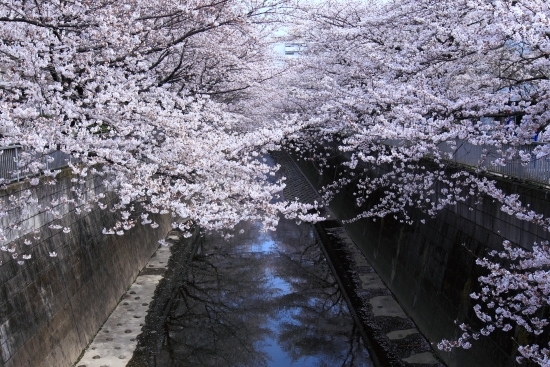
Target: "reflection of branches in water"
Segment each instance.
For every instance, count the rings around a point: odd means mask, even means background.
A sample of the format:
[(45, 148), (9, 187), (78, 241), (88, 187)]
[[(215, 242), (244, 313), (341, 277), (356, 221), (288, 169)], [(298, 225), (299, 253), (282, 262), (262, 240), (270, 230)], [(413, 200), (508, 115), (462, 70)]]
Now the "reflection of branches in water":
[[(280, 327), (279, 342), (286, 352), (295, 360), (301, 357), (324, 355), (329, 366), (365, 366), (368, 359), (368, 353), (364, 347), (358, 330), (353, 323), (346, 304), (316, 240), (309, 237), (307, 246), (294, 246), (298, 242), (288, 241), (286, 245), (285, 254), (281, 253), (278, 259), (282, 263), (276, 267), (281, 270), (279, 274), (287, 279), (291, 279), (292, 292), (282, 297), (277, 301), (286, 307), (288, 315)], [(297, 233), (304, 242), (304, 233)]]
[(166, 323), (165, 346), (158, 359), (158, 365), (164, 366), (181, 364), (203, 366), (266, 366), (267, 357), (265, 353), (256, 349), (254, 344), (267, 336), (271, 332), (262, 326), (266, 319), (273, 313), (269, 298), (270, 294), (265, 282), (262, 259), (253, 254), (241, 254), (237, 255), (221, 250), (217, 250), (213, 255), (196, 256), (184, 282), (176, 294)]
[(317, 366), (368, 366), (368, 355), (363, 348), (341, 294), (313, 234), (311, 226), (295, 226), (292, 222), (282, 221), (277, 232), (269, 234), (259, 234), (255, 224), (245, 225), (245, 232), (228, 242), (211, 238), (206, 241), (207, 247), (176, 277), (178, 286), (174, 285), (168, 307), (163, 307), (164, 330), (156, 329), (163, 342), (153, 366), (256, 367), (266, 366), (270, 357), (264, 349), (276, 340), (288, 355), (281, 358), (290, 358), (296, 361), (303, 357), (314, 357)]

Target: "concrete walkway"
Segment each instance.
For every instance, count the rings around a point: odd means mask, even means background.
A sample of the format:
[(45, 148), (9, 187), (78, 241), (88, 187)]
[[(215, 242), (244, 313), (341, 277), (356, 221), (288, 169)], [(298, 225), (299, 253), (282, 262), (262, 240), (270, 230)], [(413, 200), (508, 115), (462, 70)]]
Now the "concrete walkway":
[(170, 247), (182, 238), (181, 233), (173, 231), (169, 233), (165, 240), (165, 246), (160, 246), (128, 290), (122, 297), (118, 305), (75, 365), (77, 367), (125, 367), (130, 359), (137, 345), (137, 337), (140, 333), (157, 285), (163, 277), (171, 254)]

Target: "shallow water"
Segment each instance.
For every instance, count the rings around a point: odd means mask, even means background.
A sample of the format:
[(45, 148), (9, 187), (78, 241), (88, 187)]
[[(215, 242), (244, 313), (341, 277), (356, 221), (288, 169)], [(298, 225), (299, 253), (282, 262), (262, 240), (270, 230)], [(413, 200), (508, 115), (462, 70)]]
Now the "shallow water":
[(159, 366), (245, 366), (250, 367), (273, 366), (373, 366), (342, 295), (309, 225), (298, 225), (290, 221), (282, 221), (276, 232), (260, 233), (258, 224), (243, 225), (233, 238), (227, 241), (214, 234), (206, 237), (203, 245), (173, 293), (170, 307), (166, 312), (163, 339), (150, 365)]

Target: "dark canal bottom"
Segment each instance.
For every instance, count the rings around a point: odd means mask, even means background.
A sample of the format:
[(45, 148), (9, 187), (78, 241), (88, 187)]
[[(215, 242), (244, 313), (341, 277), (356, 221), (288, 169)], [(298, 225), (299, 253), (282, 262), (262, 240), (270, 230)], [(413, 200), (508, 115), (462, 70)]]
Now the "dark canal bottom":
[(245, 224), (227, 241), (215, 234), (207, 236), (191, 261), (184, 265), (171, 260), (172, 272), (163, 291), (170, 296), (163, 299), (159, 291), (157, 305), (148, 318), (135, 355), (129, 366), (248, 366), (252, 367), (271, 366), (275, 367), (292, 366), (373, 366), (370, 358), (347, 306), (310, 225), (298, 225), (290, 221), (281, 221), (276, 232), (261, 233), (257, 224)]

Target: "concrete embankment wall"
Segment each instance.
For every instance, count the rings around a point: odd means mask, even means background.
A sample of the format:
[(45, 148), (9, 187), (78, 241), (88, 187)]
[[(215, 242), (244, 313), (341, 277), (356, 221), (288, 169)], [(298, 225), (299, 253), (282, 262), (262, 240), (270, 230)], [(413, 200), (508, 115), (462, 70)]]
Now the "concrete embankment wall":
[[(170, 230), (171, 216), (158, 216), (154, 219), (160, 226), (154, 230), (149, 226), (137, 226), (122, 236), (102, 234), (102, 229), (111, 227), (117, 219), (114, 213), (93, 207), (91, 211), (76, 215), (68, 204), (60, 204), (56, 208), (63, 217), (54, 221), (50, 213), (31, 208), (20, 225), (20, 229), (7, 233), (11, 240), (16, 240), (18, 250), (33, 255), (24, 265), (18, 265), (9, 252), (0, 252), (0, 366), (13, 367), (72, 366), (82, 351), (92, 339), (124, 293), (159, 245), (158, 241)], [(53, 199), (71, 195), (71, 174), (63, 172), (57, 185), (43, 185), (36, 193), (36, 199), (47, 206)], [(82, 187), (86, 195), (96, 195), (104, 191), (101, 177), (89, 178)], [(9, 195), (20, 195), (25, 189), (24, 184), (14, 184), (9, 187)], [(70, 233), (48, 227), (53, 223), (70, 228)], [(15, 209), (8, 215), (21, 216), (21, 209)], [(32, 245), (22, 244), (25, 238), (34, 240)], [(101, 201), (107, 203), (114, 198), (111, 194)], [(29, 231), (34, 226), (40, 228), (36, 234)], [(58, 257), (50, 257), (49, 253), (55, 251)]]
[[(474, 302), (468, 295), (479, 289), (478, 278), (484, 271), (475, 264), (476, 258), (486, 256), (489, 251), (502, 249), (502, 240), (507, 239), (528, 249), (535, 243), (548, 239), (548, 233), (534, 224), (522, 221), (502, 212), (498, 203), (487, 197), (478, 203), (477, 197), (444, 209), (433, 219), (418, 210), (412, 210), (413, 225), (404, 224), (391, 217), (372, 219), (364, 219), (346, 225), (346, 229), (402, 306), (430, 342), (435, 343), (444, 338), (450, 339), (457, 338), (461, 332), (453, 321), (458, 320), (474, 326), (480, 325), (472, 310)], [(515, 344), (512, 337), (523, 343), (527, 340), (525, 334), (518, 330), (514, 333), (497, 333), (491, 338), (482, 338), (473, 344), (473, 348), (467, 351), (459, 349), (449, 353), (440, 353), (440, 357), (450, 366), (490, 366), (499, 367), (515, 365)], [(499, 186), (507, 192), (520, 194), (521, 199), (536, 211), (550, 216), (549, 192), (538, 187), (516, 182), (498, 179)], [(362, 211), (356, 206), (353, 188), (349, 187), (342, 190), (331, 203), (331, 209), (339, 219), (350, 219)], [(321, 176), (311, 163), (299, 161), (298, 165), (317, 189), (330, 182), (332, 177), (339, 177), (335, 164)], [(381, 173), (380, 168), (360, 167), (368, 169), (368, 174), (375, 176)], [(367, 207), (377, 202), (374, 198), (363, 206)]]

